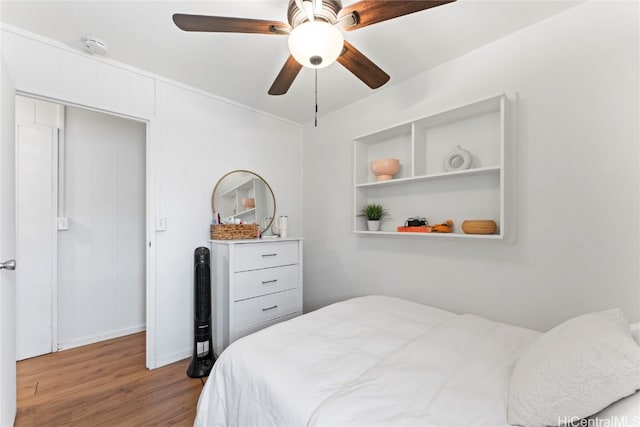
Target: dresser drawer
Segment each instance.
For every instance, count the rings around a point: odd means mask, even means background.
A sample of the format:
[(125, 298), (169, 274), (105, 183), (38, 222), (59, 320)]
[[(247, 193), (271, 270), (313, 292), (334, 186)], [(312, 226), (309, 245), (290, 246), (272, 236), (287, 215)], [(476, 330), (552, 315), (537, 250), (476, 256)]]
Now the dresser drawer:
[(299, 291), (297, 288), (273, 294), (270, 294), (233, 303), (233, 308), (232, 329), (237, 330), (265, 322), (300, 311), (301, 309), (299, 302)]
[(254, 297), (282, 291), (298, 287), (298, 274), (299, 268), (297, 264), (292, 265), (255, 270), (240, 272), (234, 274), (233, 296), (233, 300), (237, 301)]
[(234, 272), (246, 271), (259, 269), (287, 265), (296, 264), (299, 262), (298, 257), (298, 241), (281, 242), (249, 244), (239, 244), (235, 249)]

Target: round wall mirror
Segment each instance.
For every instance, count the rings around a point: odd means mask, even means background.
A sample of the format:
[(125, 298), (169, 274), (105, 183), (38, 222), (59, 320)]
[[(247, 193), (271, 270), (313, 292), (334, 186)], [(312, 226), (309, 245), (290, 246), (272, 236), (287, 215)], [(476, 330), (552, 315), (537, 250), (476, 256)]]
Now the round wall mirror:
[(224, 175), (216, 184), (212, 193), (211, 203), (213, 212), (219, 214), (223, 222), (230, 223), (238, 219), (245, 223), (256, 223), (260, 225), (260, 229), (263, 233), (272, 225), (276, 206), (274, 194), (270, 186), (262, 177), (255, 173), (247, 170), (234, 170)]

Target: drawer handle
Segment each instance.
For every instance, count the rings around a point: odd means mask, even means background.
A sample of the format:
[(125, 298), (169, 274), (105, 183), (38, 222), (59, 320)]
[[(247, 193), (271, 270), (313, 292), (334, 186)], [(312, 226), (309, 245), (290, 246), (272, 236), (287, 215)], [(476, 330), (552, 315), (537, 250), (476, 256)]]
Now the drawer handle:
[(272, 253), (268, 254), (262, 254), (262, 257), (272, 257), (277, 256), (277, 253)]
[(274, 305), (274, 306), (266, 308), (262, 308), (263, 313), (264, 312), (276, 309), (277, 307), (278, 309), (278, 305)]
[(263, 281), (261, 282), (263, 285), (275, 283), (277, 282), (277, 279), (272, 279), (274, 280)]

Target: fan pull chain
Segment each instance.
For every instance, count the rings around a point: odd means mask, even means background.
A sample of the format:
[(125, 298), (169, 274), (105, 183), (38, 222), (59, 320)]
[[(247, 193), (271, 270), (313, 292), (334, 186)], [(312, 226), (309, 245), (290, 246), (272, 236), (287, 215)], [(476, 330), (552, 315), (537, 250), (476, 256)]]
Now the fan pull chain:
[(315, 113), (314, 124), (316, 128), (318, 124), (318, 99), (317, 80), (318, 82), (317, 75), (317, 68), (315, 68)]

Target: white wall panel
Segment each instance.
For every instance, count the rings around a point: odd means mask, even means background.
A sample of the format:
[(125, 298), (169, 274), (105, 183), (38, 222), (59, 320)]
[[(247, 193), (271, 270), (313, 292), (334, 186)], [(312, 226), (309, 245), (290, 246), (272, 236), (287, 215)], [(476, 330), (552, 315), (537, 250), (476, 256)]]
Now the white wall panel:
[[(117, 287), (116, 292), (116, 318), (118, 322), (118, 329), (126, 328), (130, 325), (141, 325), (145, 323), (145, 314), (146, 296), (145, 287), (140, 285), (145, 283), (145, 266), (144, 247), (146, 238), (144, 224), (137, 221), (124, 220), (119, 222), (117, 230), (117, 241), (115, 266)], [(119, 178), (116, 185), (117, 199), (115, 217), (127, 219), (132, 218), (144, 219), (146, 215), (145, 205), (146, 183), (144, 172), (146, 155), (144, 142), (146, 138), (145, 126), (137, 122), (122, 120), (118, 123), (118, 162)], [(134, 145), (129, 141), (138, 141)], [(127, 177), (136, 177), (136, 179), (127, 179)], [(138, 249), (132, 253), (133, 247)]]
[(83, 55), (78, 54), (65, 51), (58, 51), (59, 63), (59, 78), (58, 83), (59, 87), (58, 91), (61, 97), (66, 101), (79, 104), (91, 105), (95, 106), (98, 98), (97, 94), (99, 87), (97, 77), (98, 62), (88, 59)]
[(36, 123), (35, 100), (31, 98), (19, 96), (16, 96), (15, 103), (16, 123), (19, 122), (34, 124)]
[[(65, 211), (69, 218), (69, 231), (73, 231), (73, 237), (67, 231), (59, 233), (59, 261), (58, 265), (59, 307), (59, 340), (61, 345), (78, 337), (90, 336), (91, 332), (88, 326), (93, 314), (93, 306), (86, 302), (92, 302), (92, 288), (83, 285), (92, 274), (93, 245), (92, 238), (92, 192), (93, 145), (83, 136), (86, 131), (81, 125), (91, 123), (91, 112), (79, 109), (73, 111), (77, 125), (67, 127), (65, 136), (66, 144), (64, 156), (66, 165), (74, 165), (65, 169), (65, 182), (69, 184), (65, 186)], [(68, 119), (71, 108), (67, 112)]]
[(55, 128), (63, 128), (63, 106), (54, 103), (38, 100), (34, 100), (35, 108), (35, 123)]
[[(368, 98), (322, 118), (318, 129), (307, 123), (304, 130), (305, 310), (310, 310), (344, 298), (366, 294), (383, 294), (408, 298), (457, 312), (469, 312), (542, 330), (582, 313), (621, 306), (631, 322), (640, 320), (639, 250), (639, 101), (640, 80), (638, 2), (587, 2), (422, 74), (377, 92)], [(350, 232), (352, 215), (352, 138), (502, 92), (519, 94), (517, 109), (517, 218), (517, 239), (516, 243), (458, 240), (357, 237)], [(391, 213), (395, 224), (405, 220)], [(430, 216), (428, 210), (415, 213)]]
[(16, 111), (16, 123), (44, 126), (61, 129), (64, 127), (64, 107), (58, 104), (44, 101), (22, 96), (16, 96), (16, 101), (15, 105)]
[(51, 49), (46, 45), (42, 43), (21, 37), (15, 37), (15, 43), (14, 72), (16, 88), (22, 91), (39, 94), (45, 94), (56, 99), (60, 94), (58, 84), (59, 77), (58, 56), (58, 51)]
[(130, 114), (139, 117), (148, 117), (153, 114), (153, 104), (147, 102), (153, 99), (154, 93), (154, 81), (147, 77), (108, 64), (98, 63), (96, 68), (97, 105), (102, 106), (106, 109), (119, 112), (126, 111)]
[[(121, 219), (116, 216), (118, 199), (117, 184), (119, 177), (117, 127), (116, 118), (92, 112), (92, 119), (89, 123), (89, 128), (84, 141), (93, 144), (93, 158), (87, 159), (92, 162), (92, 192), (91, 217), (93, 254), (92, 261), (92, 276), (83, 280), (93, 286), (92, 299), (88, 305), (93, 306), (93, 323), (94, 328), (91, 333), (96, 334), (100, 331), (110, 331), (117, 322), (115, 317), (117, 288), (117, 266), (116, 262), (117, 236), (118, 225)], [(68, 122), (71, 127), (73, 121), (73, 115), (70, 111)], [(133, 180), (142, 178), (143, 174), (128, 178)], [(142, 219), (129, 218), (140, 225)], [(138, 251), (143, 247), (143, 242), (138, 242)], [(66, 214), (72, 217), (72, 211)], [(74, 165), (67, 165), (68, 169)], [(68, 151), (73, 148), (67, 147)], [(61, 259), (65, 258), (62, 253)]]
[(8, 78), (13, 80), (15, 72), (15, 60), (16, 40), (16, 36), (12, 33), (5, 31), (0, 31), (0, 53), (4, 61), (6, 74), (7, 78)]
[(7, 29), (2, 29), (3, 44), (7, 50), (7, 59), (15, 76), (17, 90), (51, 98), (65, 102), (83, 105), (141, 118), (150, 118), (154, 114), (155, 79), (120, 66), (107, 60), (84, 53), (57, 48), (39, 38), (38, 40), (16, 34)]
[(130, 110), (130, 114), (134, 116), (143, 118), (152, 117), (155, 115), (155, 102), (149, 102), (151, 101), (155, 101), (156, 85), (156, 80), (151, 78), (134, 73), (130, 73), (129, 80), (129, 101), (131, 106)]
[(280, 213), (285, 212), (289, 215), (290, 234), (297, 237), (302, 233), (301, 188), (301, 128), (263, 115), (230, 105), (213, 98), (161, 82), (158, 86), (159, 159), (161, 195), (159, 213), (167, 218), (167, 231), (157, 233), (157, 254), (156, 317), (159, 334), (156, 346), (160, 364), (187, 356), (191, 353), (193, 316), (193, 250), (199, 246), (207, 246), (209, 238), (209, 226), (212, 215), (210, 201), (212, 191), (219, 178), (233, 169), (249, 169), (261, 175), (273, 188)]

